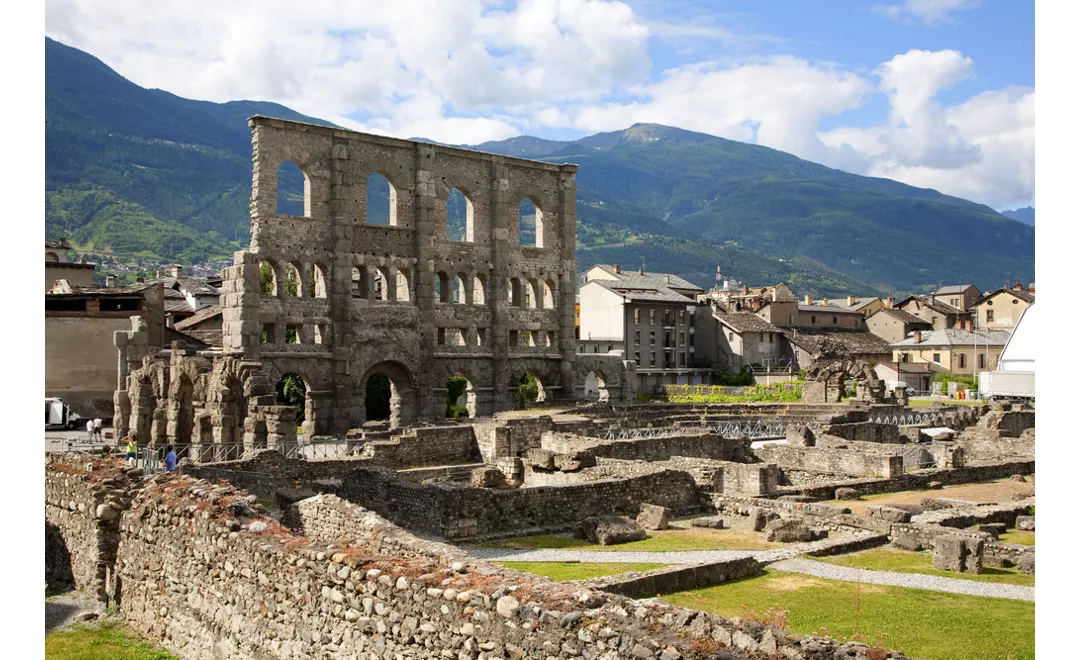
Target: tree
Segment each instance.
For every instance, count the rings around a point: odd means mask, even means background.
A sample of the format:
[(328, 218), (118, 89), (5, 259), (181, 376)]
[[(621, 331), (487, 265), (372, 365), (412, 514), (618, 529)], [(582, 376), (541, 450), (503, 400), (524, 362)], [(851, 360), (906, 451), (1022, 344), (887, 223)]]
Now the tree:
[(306, 386), (302, 378), (298, 375), (294, 373), (286, 373), (278, 382), (276, 387), (277, 393), (277, 402), (281, 405), (291, 405), (296, 407), (297, 411), (297, 423), (304, 421), (306, 393)]
[(519, 382), (519, 398), (523, 407), (528, 407), (530, 404), (535, 403), (539, 395), (539, 389), (536, 377), (530, 372), (526, 372)]
[(462, 395), (466, 392), (468, 384), (467, 379), (461, 376), (453, 376), (448, 379), (447, 385), (446, 408), (446, 417), (451, 418), (455, 418), (468, 415), (467, 407), (458, 407), (456, 403)]
[(268, 262), (260, 262), (260, 291), (263, 296), (270, 296), (274, 294), (274, 275), (273, 270)]

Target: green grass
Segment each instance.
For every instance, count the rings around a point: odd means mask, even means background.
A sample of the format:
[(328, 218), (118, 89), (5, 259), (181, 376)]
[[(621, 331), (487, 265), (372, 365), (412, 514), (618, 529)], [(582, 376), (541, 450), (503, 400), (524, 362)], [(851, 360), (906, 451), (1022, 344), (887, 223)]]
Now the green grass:
[(85, 626), (62, 632), (51, 633), (45, 637), (45, 656), (50, 660), (177, 660), (176, 656), (154, 648), (146, 642), (130, 634), (119, 623), (106, 623), (99, 626)]
[(736, 549), (755, 550), (781, 547), (779, 543), (766, 542), (760, 534), (736, 530), (716, 530), (694, 528), (690, 529), (673, 529), (649, 532), (649, 539), (608, 546), (599, 545), (567, 535), (539, 535), (507, 539), (479, 545), (484, 548), (537, 549), (566, 549), (608, 551), (675, 551)]
[(932, 566), (932, 555), (925, 553), (880, 548), (845, 555), (812, 558), (819, 561), (836, 565), (869, 570), (914, 573), (967, 580), (1026, 586), (1035, 586), (1035, 576), (1020, 573), (1012, 570), (984, 567), (982, 574), (967, 574), (938, 570)]
[[(1035, 606), (1029, 602), (952, 594), (923, 590), (842, 582), (766, 569), (765, 575), (689, 592), (673, 594), (662, 598), (674, 605), (708, 611), (726, 617), (745, 616), (743, 605), (758, 613), (776, 605), (788, 611), (787, 620), (792, 632), (799, 634), (820, 634), (823, 627), (833, 637), (848, 639), (856, 632), (856, 620), (860, 632), (871, 640), (914, 657), (938, 660), (1025, 660), (1034, 658)], [(881, 632), (887, 635), (881, 643)]]
[(1031, 546), (1035, 546), (1035, 531), (1010, 530), (1004, 533), (999, 536), (999, 541), (1003, 543)]
[(499, 562), (504, 566), (517, 570), (547, 577), (555, 581), (564, 581), (583, 580), (598, 577), (617, 575), (630, 572), (647, 571), (665, 566), (664, 564), (642, 563), (574, 563), (552, 562)]

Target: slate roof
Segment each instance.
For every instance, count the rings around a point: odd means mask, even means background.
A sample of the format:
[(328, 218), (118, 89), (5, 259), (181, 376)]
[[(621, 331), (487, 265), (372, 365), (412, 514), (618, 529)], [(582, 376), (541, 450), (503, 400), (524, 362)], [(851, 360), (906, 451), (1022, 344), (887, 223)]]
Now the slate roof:
[(652, 288), (664, 288), (687, 289), (699, 292), (705, 292), (702, 288), (674, 274), (652, 272), (624, 271), (616, 273), (614, 267), (606, 264), (597, 264), (595, 267), (600, 269), (614, 277), (626, 287), (643, 289)]
[(911, 300), (916, 300), (923, 306), (946, 316), (965, 313), (965, 311), (947, 304), (934, 300), (927, 296), (913, 296), (899, 303), (898, 306), (902, 306)]
[(928, 326), (930, 326), (930, 323), (904, 310), (891, 308), (883, 308), (876, 311), (871, 317), (881, 314), (887, 315), (897, 319), (906, 324), (912, 324), (916, 323)]
[(1009, 288), (1002, 288), (984, 295), (973, 304), (977, 305), (980, 304), (986, 300), (1000, 293), (1008, 293), (1019, 299), (1032, 304), (1035, 300), (1035, 295), (1025, 290), (1017, 290)]
[(901, 341), (891, 344), (892, 348), (896, 348), (970, 346), (975, 344), (997, 346), (1005, 346), (1011, 334), (1005, 331), (987, 331), (981, 330), (973, 332), (966, 330), (953, 328), (926, 332), (921, 333), (920, 341), (916, 344), (914, 336), (908, 337)]
[(825, 313), (861, 314), (862, 313), (850, 308), (846, 309), (832, 305), (809, 305), (799, 304), (797, 309), (801, 312), (818, 313), (816, 312)]
[(746, 332), (778, 332), (781, 330), (764, 319), (752, 313), (746, 312), (736, 312), (730, 313), (714, 312), (714, 318), (726, 325), (741, 333)]
[(154, 285), (147, 283), (115, 287), (69, 285), (68, 290), (46, 293), (47, 296), (69, 295), (76, 296), (105, 295), (131, 295), (140, 293), (144, 290), (149, 288)]
[(818, 352), (825, 338), (829, 338), (841, 342), (854, 356), (887, 354), (892, 352), (889, 342), (867, 331), (835, 328), (785, 328), (781, 331), (788, 337), (789, 341), (813, 354)]
[(196, 325), (215, 316), (221, 315), (223, 309), (219, 306), (211, 306), (199, 310), (192, 316), (176, 322), (174, 326), (177, 330), (182, 330)]
[(632, 287), (621, 281), (596, 279), (589, 282), (594, 283), (628, 299), (637, 302), (679, 303), (684, 304), (696, 304), (693, 299), (665, 287)]
[(964, 292), (971, 288), (977, 288), (972, 284), (965, 284), (963, 285), (949, 285), (940, 287), (934, 291), (932, 295), (940, 295), (959, 294)]

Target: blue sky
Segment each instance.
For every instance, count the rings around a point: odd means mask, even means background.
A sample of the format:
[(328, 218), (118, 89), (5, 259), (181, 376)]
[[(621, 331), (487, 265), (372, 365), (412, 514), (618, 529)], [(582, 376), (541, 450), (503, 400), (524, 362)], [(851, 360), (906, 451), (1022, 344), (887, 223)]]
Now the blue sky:
[(710, 3), (681, 0), (379, 0), (235, 1), (46, 0), (46, 35), (94, 54), (137, 84), (204, 100), (267, 99), (358, 130), (469, 145), (524, 134), (563, 140), (627, 127), (635, 122), (656, 122), (781, 149), (807, 159), (860, 174), (887, 177), (971, 199), (1001, 209), (1030, 204), (1034, 193), (1034, 3), (1015, 0), (718, 0)]

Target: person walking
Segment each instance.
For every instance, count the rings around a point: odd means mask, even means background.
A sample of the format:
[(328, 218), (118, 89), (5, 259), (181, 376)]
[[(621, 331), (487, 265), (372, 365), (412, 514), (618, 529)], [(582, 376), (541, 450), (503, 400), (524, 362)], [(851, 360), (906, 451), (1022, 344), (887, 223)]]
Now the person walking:
[(96, 417), (93, 421), (94, 434), (99, 440), (102, 439), (102, 429), (103, 425), (101, 417)]
[(94, 424), (92, 419), (88, 419), (86, 423), (87, 441), (92, 441), (94, 438)]
[(137, 445), (134, 436), (129, 434), (126, 439), (127, 439), (125, 457), (126, 461), (129, 466), (135, 466), (137, 459)]
[(166, 454), (164, 460), (165, 470), (170, 473), (175, 472), (176, 468), (177, 458), (173, 446), (170, 444), (165, 447)]

